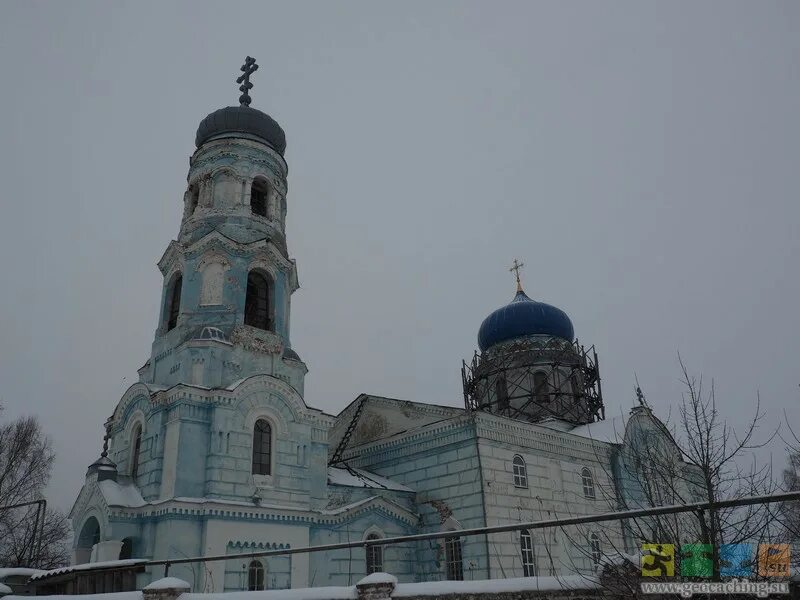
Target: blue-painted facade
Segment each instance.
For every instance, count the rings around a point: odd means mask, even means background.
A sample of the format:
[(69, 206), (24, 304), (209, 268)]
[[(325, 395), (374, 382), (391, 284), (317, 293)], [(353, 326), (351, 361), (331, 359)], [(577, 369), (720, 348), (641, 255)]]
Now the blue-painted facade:
[[(556, 434), (533, 425), (486, 420), (462, 409), (361, 395), (336, 417), (306, 405), (303, 382), (307, 369), (290, 341), (291, 294), (298, 288), (297, 267), (288, 252), (285, 230), (287, 207), (287, 164), (272, 142), (251, 131), (206, 132), (190, 163), (180, 232), (157, 264), (163, 276), (160, 313), (149, 358), (139, 370), (139, 379), (122, 397), (107, 424), (108, 458), (116, 467), (104, 470), (93, 464), (71, 514), (75, 531), (75, 562), (117, 559), (123, 541), (131, 541), (133, 558), (161, 559), (230, 554), (230, 560), (174, 566), (170, 574), (189, 581), (197, 592), (247, 589), (250, 560), (235, 555), (260, 550), (278, 550), (427, 532), (454, 531), (491, 524), (498, 514), (511, 515), (502, 491), (512, 456), (537, 436), (540, 455), (551, 461), (570, 444), (547, 441)], [(278, 588), (353, 584), (367, 573), (364, 547), (307, 554), (303, 553), (259, 559), (266, 587)], [(441, 540), (385, 546), (380, 567), (404, 581), (438, 580), (447, 577), (447, 552)], [(485, 536), (462, 537), (460, 564), (464, 579), (482, 579), (507, 573), (497, 556), (517, 551), (500, 549)], [(268, 326), (246, 324), (248, 275), (256, 272), (268, 279)], [(526, 299), (513, 302), (512, 310), (542, 311), (552, 330), (532, 332), (572, 338), (571, 322), (559, 310)], [(260, 419), (270, 424), (269, 472), (253, 473), (254, 426)], [(491, 317), (482, 345), (520, 333), (499, 316)], [(93, 546), (81, 532), (98, 522), (101, 542)], [(164, 574), (159, 568), (141, 575), (141, 585)], [(251, 201), (255, 193), (264, 195), (264, 209), (256, 209)], [(535, 428), (521, 435), (515, 430), (523, 426)], [(550, 472), (542, 467), (542, 482)], [(179, 280), (180, 302), (175, 301)]]

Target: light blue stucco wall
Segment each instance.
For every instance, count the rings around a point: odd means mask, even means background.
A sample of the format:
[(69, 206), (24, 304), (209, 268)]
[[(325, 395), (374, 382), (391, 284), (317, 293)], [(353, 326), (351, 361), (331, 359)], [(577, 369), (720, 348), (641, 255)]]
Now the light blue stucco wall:
[[(352, 461), (354, 465), (374, 472), (410, 487), (416, 491), (416, 510), (420, 516), (419, 532), (431, 532), (484, 526), (485, 520), (482, 487), (474, 424), (467, 419), (462, 419), (460, 423), (442, 431), (432, 430), (419, 437), (411, 436), (384, 449), (377, 447), (361, 454)], [(418, 581), (445, 579), (444, 549), (442, 540), (418, 543), (414, 551), (419, 560), (415, 576)], [(487, 550), (484, 536), (462, 537), (464, 579), (479, 579), (487, 576)]]

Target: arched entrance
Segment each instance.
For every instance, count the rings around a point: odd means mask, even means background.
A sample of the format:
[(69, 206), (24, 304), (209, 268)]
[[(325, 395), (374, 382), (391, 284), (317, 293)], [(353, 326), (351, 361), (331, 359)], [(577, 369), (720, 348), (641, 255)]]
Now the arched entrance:
[(79, 534), (75, 548), (75, 560), (76, 564), (80, 564), (89, 562), (93, 546), (100, 541), (100, 526), (98, 520), (93, 516), (86, 520)]

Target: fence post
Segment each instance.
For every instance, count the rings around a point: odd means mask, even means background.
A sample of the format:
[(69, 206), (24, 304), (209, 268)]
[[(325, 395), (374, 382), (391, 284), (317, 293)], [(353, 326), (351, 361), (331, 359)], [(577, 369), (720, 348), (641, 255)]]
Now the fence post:
[(172, 577), (165, 577), (151, 583), (142, 590), (144, 600), (175, 600), (182, 594), (190, 591), (191, 587), (189, 583), (180, 579)]
[(358, 600), (390, 600), (392, 594), (397, 583), (397, 578), (391, 574), (378, 572), (369, 575), (359, 581), (356, 585)]

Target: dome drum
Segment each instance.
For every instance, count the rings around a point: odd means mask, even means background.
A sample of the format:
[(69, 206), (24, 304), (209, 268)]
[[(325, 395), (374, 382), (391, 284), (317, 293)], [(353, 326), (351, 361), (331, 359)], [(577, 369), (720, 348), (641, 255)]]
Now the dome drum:
[(568, 315), (556, 307), (530, 299), (518, 285), (517, 294), (510, 303), (491, 313), (482, 323), (478, 335), (480, 354), (476, 352), (470, 364), (463, 362), (462, 377), (465, 405), (468, 410), (480, 410), (520, 420), (536, 422), (552, 419), (581, 424), (603, 419), (604, 413), (596, 354), (593, 347), (587, 350), (574, 340), (574, 330)]
[(577, 343), (568, 343), (552, 338), (545, 340), (522, 338), (507, 343), (499, 344), (480, 354), (476, 353), (471, 363), (463, 362), (462, 377), (465, 405), (468, 410), (481, 410), (516, 419), (537, 422), (551, 418), (578, 424), (588, 423), (605, 418), (596, 353), (592, 347), (587, 350)]

